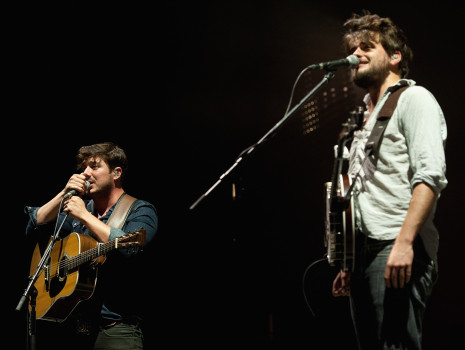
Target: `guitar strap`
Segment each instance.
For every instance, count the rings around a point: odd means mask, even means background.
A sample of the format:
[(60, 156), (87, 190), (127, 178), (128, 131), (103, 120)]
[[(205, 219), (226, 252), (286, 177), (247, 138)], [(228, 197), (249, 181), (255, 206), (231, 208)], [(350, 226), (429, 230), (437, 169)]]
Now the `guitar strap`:
[[(397, 105), (398, 100), (403, 91), (407, 89), (410, 85), (402, 85), (392, 92), (385, 102), (377, 116), (377, 120), (369, 137), (365, 146), (366, 161), (368, 160), (375, 164), (377, 160), (383, 135), (387, 125)], [(360, 174), (360, 170), (354, 178), (350, 187), (348, 190), (344, 199), (344, 204), (347, 208), (349, 204), (353, 189), (356, 183), (356, 179)]]
[(137, 199), (125, 193), (124, 193), (117, 203), (115, 208), (106, 223), (108, 225), (115, 228), (121, 229), (126, 221), (127, 217), (132, 206)]
[(403, 91), (405, 91), (410, 85), (405, 85), (398, 88), (390, 94), (377, 116), (377, 120), (370, 135), (365, 147), (365, 152), (368, 157), (373, 156), (375, 163), (378, 156), (381, 143), (384, 132), (387, 125), (397, 105), (398, 100)]

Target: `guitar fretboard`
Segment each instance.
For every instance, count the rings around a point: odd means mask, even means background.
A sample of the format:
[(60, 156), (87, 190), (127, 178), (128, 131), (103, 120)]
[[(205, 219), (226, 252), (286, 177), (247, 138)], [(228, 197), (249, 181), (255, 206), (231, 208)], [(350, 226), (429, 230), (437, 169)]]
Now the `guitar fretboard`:
[(117, 248), (118, 242), (117, 244), (118, 239), (116, 239), (106, 243), (98, 243), (98, 247), (92, 248), (72, 257), (62, 261), (63, 265), (62, 267), (66, 269), (66, 270), (70, 270), (76, 268), (85, 263), (97, 258), (102, 255), (104, 255), (113, 250)]

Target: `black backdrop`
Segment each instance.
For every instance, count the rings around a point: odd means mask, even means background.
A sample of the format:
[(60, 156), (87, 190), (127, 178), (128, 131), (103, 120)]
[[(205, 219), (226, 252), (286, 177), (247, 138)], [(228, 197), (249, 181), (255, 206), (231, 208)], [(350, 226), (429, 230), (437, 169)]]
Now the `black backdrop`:
[[(193, 210), (188, 208), (232, 165), (239, 153), (260, 138), (284, 116), (294, 81), (308, 64), (345, 57), (340, 47), (341, 26), (345, 19), (364, 8), (394, 19), (408, 34), (415, 54), (410, 77), (431, 91), (443, 108), (449, 127), (447, 153), (449, 185), (441, 197), (436, 219), (441, 235), (440, 278), (428, 306), (425, 323), (425, 349), (450, 349), (464, 323), (463, 280), (459, 272), (461, 249), (464, 244), (463, 224), (459, 221), (463, 188), (459, 182), (462, 156), (458, 145), (463, 122), (459, 113), (462, 51), (459, 27), (459, 7), (443, 0), (440, 10), (405, 2), (371, 6), (293, 0), (287, 1), (158, 2), (154, 4), (116, 1), (49, 1), (10, 5), (4, 10), (6, 29), (3, 130), (2, 144), (6, 157), (1, 181), (8, 189), (3, 211), (4, 233), (8, 276), (3, 283), (8, 294), (6, 306), (9, 334), (20, 347), (26, 344), (24, 310), (14, 310), (26, 285), (31, 251), (23, 237), (26, 218), (23, 212), (24, 205), (41, 205), (60, 190), (74, 171), (74, 154), (81, 145), (111, 140), (126, 149), (130, 162), (127, 192), (156, 204), (161, 224), (147, 262), (146, 277), (154, 286), (139, 293), (147, 300), (147, 340), (150, 346), (184, 343), (219, 347), (251, 345), (290, 348), (309, 348), (323, 341), (330, 348), (355, 348), (346, 301), (330, 298), (329, 291), (334, 272), (323, 259), (323, 183), (329, 180), (332, 163), (332, 147), (352, 102), (346, 99), (321, 114), (319, 129), (307, 135), (302, 134), (300, 115), (296, 115)], [(324, 89), (343, 84), (344, 69)], [(231, 200), (232, 182), (237, 186), (238, 199)], [(321, 78), (316, 74), (304, 91)], [(311, 309), (307, 306), (303, 291), (310, 301)]]

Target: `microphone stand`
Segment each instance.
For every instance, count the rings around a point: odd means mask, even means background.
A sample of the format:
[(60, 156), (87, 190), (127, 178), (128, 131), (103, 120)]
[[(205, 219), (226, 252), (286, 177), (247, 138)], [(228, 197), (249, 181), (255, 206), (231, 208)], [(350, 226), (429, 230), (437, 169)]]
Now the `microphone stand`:
[(36, 313), (35, 309), (36, 303), (36, 299), (38, 292), (34, 285), (37, 279), (40, 275), (44, 269), (49, 260), (52, 251), (60, 231), (67, 218), (68, 214), (66, 214), (59, 228), (52, 236), (52, 238), (47, 247), (36, 269), (36, 271), (33, 276), (29, 276), (29, 283), (24, 291), (20, 300), (16, 308), (16, 311), (20, 311), (22, 308), (25, 301), (29, 298), (30, 300), (29, 305), (31, 306), (31, 310), (27, 309), (27, 334), (28, 338), (27, 341), (28, 349), (33, 350), (36, 348)]
[(232, 171), (248, 156), (252, 153), (255, 149), (266, 141), (277, 132), (280, 127), (292, 116), (293, 116), (298, 109), (311, 97), (320, 89), (322, 85), (326, 83), (335, 76), (335, 70), (329, 70), (318, 84), (296, 105), (273, 127), (257, 142), (243, 151), (228, 170), (222, 174), (216, 182), (203, 194), (191, 205), (189, 209), (192, 210), (206, 197), (219, 185), (228, 174)]

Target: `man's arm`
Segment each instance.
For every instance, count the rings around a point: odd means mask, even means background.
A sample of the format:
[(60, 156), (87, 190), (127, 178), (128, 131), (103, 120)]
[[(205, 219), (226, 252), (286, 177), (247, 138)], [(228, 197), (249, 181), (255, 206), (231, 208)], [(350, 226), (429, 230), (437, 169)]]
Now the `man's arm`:
[(399, 234), (396, 239), (393, 247), (388, 258), (384, 277), (387, 287), (402, 288), (409, 282), (411, 276), (414, 253), (413, 248), (414, 241), (431, 210), (435, 201), (436, 194), (432, 188), (425, 183), (419, 183), (414, 187), (409, 208)]
[(52, 221), (58, 216), (58, 212), (60, 204), (63, 198), (66, 194), (72, 190), (76, 190), (80, 193), (85, 193), (87, 189), (86, 182), (86, 177), (82, 174), (73, 174), (64, 188), (53, 198), (48, 202), (39, 208), (37, 212), (37, 224), (40, 224)]

